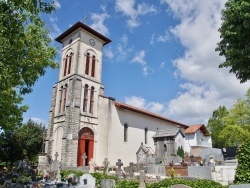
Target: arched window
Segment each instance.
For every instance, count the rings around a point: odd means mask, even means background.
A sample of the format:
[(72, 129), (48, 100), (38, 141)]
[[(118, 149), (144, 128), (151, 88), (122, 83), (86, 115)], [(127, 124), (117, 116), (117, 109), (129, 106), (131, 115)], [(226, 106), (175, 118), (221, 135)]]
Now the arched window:
[(89, 65), (90, 59), (90, 55), (88, 52), (86, 56), (86, 61), (85, 74), (88, 75), (89, 73)]
[(69, 61), (68, 74), (70, 74), (71, 70), (71, 65), (73, 57), (73, 53), (71, 52), (69, 57)]
[(91, 87), (90, 101), (90, 106), (89, 111), (92, 115), (93, 114), (93, 110), (94, 98), (94, 87)]
[(148, 140), (147, 138), (148, 136), (147, 137), (148, 133), (148, 129), (146, 127), (145, 129), (145, 144), (147, 144)]
[(66, 76), (67, 70), (67, 66), (68, 56), (68, 54), (64, 60), (64, 72), (63, 76)]
[(88, 86), (89, 85), (85, 84), (84, 91), (84, 96), (83, 107), (83, 111), (85, 111), (86, 113), (87, 109), (88, 95)]
[(62, 110), (64, 113), (66, 105), (67, 89), (67, 85), (64, 89), (64, 94), (63, 105)]
[(94, 77), (95, 77), (95, 65), (96, 61), (95, 56), (92, 56), (92, 67), (91, 76)]
[(124, 126), (124, 142), (127, 142), (128, 140), (128, 125), (126, 123)]
[(60, 89), (59, 92), (60, 97), (59, 102), (59, 108), (58, 113), (61, 113), (61, 111), (62, 100), (63, 94), (63, 89)]

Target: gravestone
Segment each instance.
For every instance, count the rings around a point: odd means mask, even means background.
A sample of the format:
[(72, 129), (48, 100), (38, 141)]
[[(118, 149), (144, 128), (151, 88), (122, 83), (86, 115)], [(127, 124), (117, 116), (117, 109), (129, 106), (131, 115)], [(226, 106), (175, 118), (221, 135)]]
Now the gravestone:
[[(51, 179), (60, 178), (58, 175), (59, 172), (60, 174), (60, 163), (57, 159), (59, 155), (58, 156), (58, 152), (56, 152), (55, 155), (55, 160), (51, 162), (50, 169), (51, 170), (47, 172), (49, 173)], [(57, 176), (59, 177), (56, 177)]]
[(68, 175), (68, 184), (72, 184), (73, 182), (73, 184), (78, 182), (77, 177), (76, 175), (72, 173), (73, 174)]
[(127, 169), (129, 177), (130, 178), (132, 178), (130, 179), (134, 178), (134, 170), (135, 166), (134, 168), (134, 163), (130, 162), (132, 163), (129, 163), (129, 167), (128, 165)]
[(117, 171), (116, 173), (119, 178), (121, 175), (121, 166), (123, 166), (123, 162), (122, 164), (121, 159), (120, 160), (119, 158), (117, 163), (116, 161)]
[(105, 158), (103, 162), (104, 167), (103, 172), (103, 174), (107, 174), (108, 172), (108, 166), (110, 162), (109, 163), (108, 158)]
[(91, 174), (83, 174), (80, 178), (80, 185), (77, 187), (90, 188), (95, 188), (96, 180)]
[(140, 170), (140, 180), (139, 187), (137, 188), (146, 188), (145, 179), (146, 181), (146, 176), (144, 170)]
[(82, 157), (83, 162), (83, 166), (86, 166), (86, 162), (87, 156), (85, 152)]
[(115, 188), (116, 185), (115, 180), (111, 179), (102, 179), (101, 182), (101, 188)]
[(94, 160), (93, 159), (92, 157), (89, 163), (90, 169), (89, 168), (89, 173), (94, 173), (95, 171), (95, 166), (96, 164)]

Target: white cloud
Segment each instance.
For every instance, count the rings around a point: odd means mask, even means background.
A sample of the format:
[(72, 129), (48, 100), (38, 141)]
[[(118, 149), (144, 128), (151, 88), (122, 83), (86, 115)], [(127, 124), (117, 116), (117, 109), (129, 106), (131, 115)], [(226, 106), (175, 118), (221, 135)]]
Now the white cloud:
[(29, 118), (36, 123), (39, 124), (41, 124), (47, 126), (47, 121), (44, 120), (39, 118), (33, 117)]
[(109, 30), (108, 29), (104, 24), (105, 19), (106, 19), (110, 16), (105, 12), (104, 12), (100, 14), (95, 13), (91, 14), (91, 19), (93, 22), (94, 23), (90, 25), (90, 27), (102, 34), (104, 35), (108, 35), (109, 34)]
[(158, 114), (161, 114), (163, 111), (165, 107), (164, 106), (164, 105), (157, 102), (149, 102), (144, 99), (144, 98), (136, 96), (133, 96), (129, 97), (125, 97), (125, 103), (136, 107), (142, 109)]
[(165, 42), (169, 41), (170, 37), (170, 35), (168, 31), (167, 31), (163, 34), (165, 35), (159, 35), (157, 39), (157, 42)]
[(125, 16), (129, 17), (127, 21), (127, 23), (128, 27), (133, 28), (138, 27), (140, 24), (138, 17), (141, 16), (145, 15), (149, 13), (156, 13), (157, 11), (156, 7), (154, 5), (150, 5), (145, 3), (137, 4), (137, 7), (135, 1), (136, 0), (125, 0), (127, 1), (121, 0), (116, 0), (115, 5), (115, 10), (118, 12), (122, 12)]
[(60, 3), (56, 0), (54, 3), (55, 3), (56, 8), (60, 9), (61, 7)]
[(136, 63), (138, 63), (142, 65), (142, 66), (146, 65), (145, 55), (145, 51), (143, 50), (137, 53), (136, 54), (134, 58), (133, 58), (131, 62)]
[(233, 74), (228, 73), (228, 69), (219, 69), (218, 66), (223, 60), (215, 50), (216, 44), (220, 39), (218, 29), (221, 24), (221, 10), (224, 6), (225, 0), (221, 1), (213, 0), (208, 1), (192, 0), (161, 0), (161, 2), (168, 5), (168, 10), (170, 9), (175, 17), (179, 20), (179, 24), (173, 27), (170, 31), (173, 36), (177, 38), (185, 49), (184, 55), (183, 56), (173, 60), (173, 64), (176, 69), (174, 74), (177, 78), (181, 78), (184, 83), (179, 86), (183, 89), (176, 97), (168, 103), (168, 107), (165, 112), (166, 116), (182, 121), (184, 123), (194, 124), (195, 123), (207, 123), (208, 118), (211, 117), (213, 111), (221, 105), (229, 107), (233, 104), (233, 102), (244, 95), (249, 86), (249, 83), (244, 84), (240, 84)]
[(114, 56), (113, 52), (110, 46), (109, 47), (104, 49), (104, 52), (105, 56), (106, 56), (110, 59), (112, 59)]
[(170, 39), (170, 35), (169, 31), (164, 31), (166, 32), (162, 35), (155, 36), (157, 35), (154, 33), (151, 35), (150, 44), (152, 45), (157, 42), (163, 42), (164, 43), (169, 41)]
[(51, 17), (50, 15), (49, 19), (50, 21), (49, 25), (50, 31), (49, 36), (52, 40), (53, 42), (55, 38), (59, 36), (62, 32), (58, 26), (57, 24), (58, 20), (57, 17)]
[(117, 61), (120, 61), (125, 59), (129, 57), (133, 50), (133, 47), (129, 46), (128, 43), (128, 39), (127, 35), (123, 34), (125, 35), (122, 35), (121, 40), (117, 45), (116, 49), (116, 53), (117, 55), (116, 54)]

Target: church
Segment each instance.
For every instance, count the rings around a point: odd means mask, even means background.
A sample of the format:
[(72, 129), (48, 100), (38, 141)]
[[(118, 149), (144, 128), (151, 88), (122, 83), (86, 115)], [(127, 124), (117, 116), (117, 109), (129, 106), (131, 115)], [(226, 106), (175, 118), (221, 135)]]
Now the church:
[[(111, 97), (105, 96), (104, 89), (102, 82), (102, 68), (103, 64), (102, 60), (103, 52), (103, 48), (111, 42), (111, 40), (81, 22), (77, 22), (54, 40), (62, 44), (61, 59), (59, 74), (59, 79), (53, 88), (51, 105), (49, 115), (49, 122), (45, 144), (45, 153), (53, 159), (57, 158), (63, 167), (75, 167), (88, 165), (91, 158), (99, 165), (102, 165), (105, 158), (109, 160), (111, 165), (115, 166), (118, 159), (122, 161), (124, 166), (128, 166), (130, 162), (136, 162), (136, 153), (142, 144), (155, 150), (155, 145), (153, 137), (157, 131), (168, 129), (180, 129), (183, 133), (188, 126), (182, 123), (167, 118), (163, 116), (128, 105), (120, 102)], [(174, 153), (180, 145), (184, 146), (182, 141), (174, 146)]]

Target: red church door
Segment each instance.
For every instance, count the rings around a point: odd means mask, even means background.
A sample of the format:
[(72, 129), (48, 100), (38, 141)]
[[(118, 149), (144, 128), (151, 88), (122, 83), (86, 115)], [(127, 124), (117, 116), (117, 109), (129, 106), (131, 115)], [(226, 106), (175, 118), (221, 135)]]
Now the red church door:
[[(94, 134), (92, 130), (86, 127), (82, 129), (81, 129), (79, 133), (78, 146), (78, 147), (77, 166), (83, 166), (83, 160), (85, 160), (85, 166), (88, 166), (89, 164), (90, 159), (93, 158), (94, 142)], [(86, 158), (83, 157), (85, 152), (86, 156)]]

